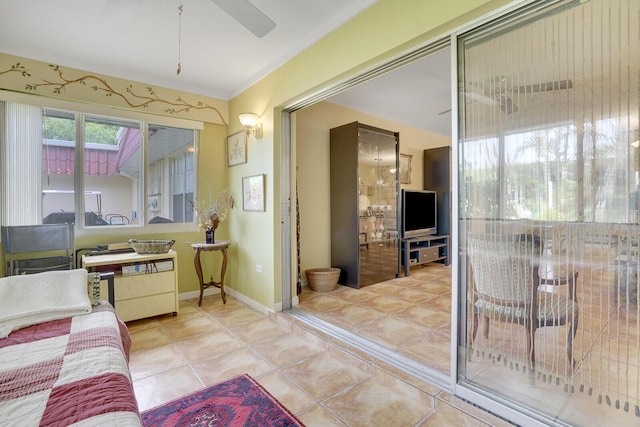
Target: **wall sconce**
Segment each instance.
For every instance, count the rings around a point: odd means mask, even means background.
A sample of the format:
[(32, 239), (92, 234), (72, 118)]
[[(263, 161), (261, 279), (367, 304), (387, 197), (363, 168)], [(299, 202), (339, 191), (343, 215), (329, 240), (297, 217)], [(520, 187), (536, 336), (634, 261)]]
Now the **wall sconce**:
[(263, 128), (262, 124), (259, 120), (259, 116), (255, 114), (251, 113), (243, 113), (239, 115), (239, 119), (245, 130), (247, 137), (252, 134), (258, 139), (261, 139), (263, 136)]

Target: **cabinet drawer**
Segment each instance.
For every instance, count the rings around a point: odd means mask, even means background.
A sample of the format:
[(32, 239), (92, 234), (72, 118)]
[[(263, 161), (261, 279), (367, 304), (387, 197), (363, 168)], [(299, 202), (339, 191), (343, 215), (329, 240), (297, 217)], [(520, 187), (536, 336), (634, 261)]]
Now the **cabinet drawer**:
[(116, 276), (115, 281), (115, 297), (116, 303), (121, 300), (169, 292), (175, 292), (174, 271), (172, 271), (149, 274), (130, 276)]
[(426, 248), (423, 248), (418, 251), (418, 262), (421, 263), (431, 261), (437, 259), (439, 256), (439, 248), (437, 247), (430, 247)]
[(127, 321), (155, 316), (158, 315), (177, 312), (176, 304), (175, 293), (166, 293), (136, 298), (129, 299), (116, 302), (116, 313), (123, 321)]

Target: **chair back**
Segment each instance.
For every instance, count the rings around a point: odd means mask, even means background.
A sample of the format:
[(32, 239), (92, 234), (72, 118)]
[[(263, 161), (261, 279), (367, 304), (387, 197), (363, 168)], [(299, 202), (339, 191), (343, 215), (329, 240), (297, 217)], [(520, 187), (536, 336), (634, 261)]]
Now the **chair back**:
[(467, 241), (467, 252), (473, 276), (474, 293), (480, 299), (487, 300), (494, 304), (502, 305), (523, 306), (531, 303), (534, 293), (534, 283), (539, 284), (538, 269), (538, 262), (541, 251), (540, 237), (530, 234), (481, 234), (469, 233)]
[(73, 224), (44, 224), (40, 225), (1, 226), (0, 230), (2, 241), (2, 248), (3, 264), (5, 268), (5, 275), (26, 274), (52, 270), (65, 270), (74, 268), (74, 231)]

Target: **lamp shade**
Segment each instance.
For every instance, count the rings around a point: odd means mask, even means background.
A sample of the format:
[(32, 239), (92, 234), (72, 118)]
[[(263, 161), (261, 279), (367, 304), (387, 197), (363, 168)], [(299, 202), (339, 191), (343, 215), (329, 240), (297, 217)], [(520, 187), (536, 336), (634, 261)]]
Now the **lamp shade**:
[(241, 123), (244, 127), (252, 127), (256, 126), (257, 123), (258, 125), (259, 118), (256, 114), (250, 113), (241, 113), (243, 114), (239, 114), (239, 119)]

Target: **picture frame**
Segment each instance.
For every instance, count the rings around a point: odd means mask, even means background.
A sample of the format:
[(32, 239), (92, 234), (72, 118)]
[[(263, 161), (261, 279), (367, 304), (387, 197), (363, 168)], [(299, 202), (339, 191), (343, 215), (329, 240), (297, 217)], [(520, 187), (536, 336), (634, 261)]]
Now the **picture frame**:
[(227, 137), (227, 149), (228, 165), (229, 167), (247, 163), (247, 140), (246, 135), (244, 131), (239, 131)]
[(401, 184), (411, 184), (411, 169), (412, 155), (403, 154), (401, 153), (399, 157), (399, 178)]
[(265, 200), (264, 193), (265, 175), (262, 174), (243, 177), (242, 180), (243, 208), (244, 211), (265, 211)]

